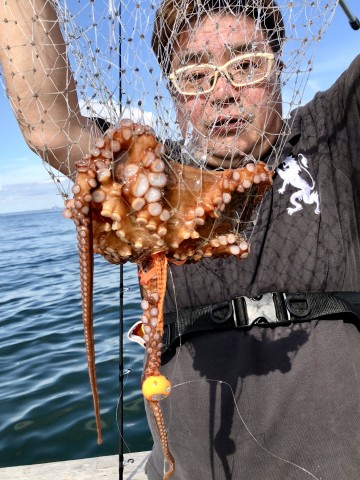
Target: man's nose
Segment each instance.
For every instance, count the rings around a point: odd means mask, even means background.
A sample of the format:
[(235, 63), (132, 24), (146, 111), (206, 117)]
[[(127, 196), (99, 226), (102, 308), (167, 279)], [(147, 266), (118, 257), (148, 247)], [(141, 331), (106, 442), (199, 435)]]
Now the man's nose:
[(213, 91), (211, 93), (210, 102), (218, 104), (225, 101), (229, 102), (229, 98), (234, 98), (238, 95), (238, 90), (234, 87), (225, 75), (220, 74), (214, 87)]

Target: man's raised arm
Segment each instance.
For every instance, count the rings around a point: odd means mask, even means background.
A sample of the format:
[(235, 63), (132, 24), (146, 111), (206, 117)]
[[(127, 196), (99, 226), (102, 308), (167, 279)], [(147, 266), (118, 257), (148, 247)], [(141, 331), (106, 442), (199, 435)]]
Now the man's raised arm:
[(74, 171), (74, 162), (88, 152), (92, 137), (99, 134), (96, 126), (88, 119), (80, 114), (75, 84), (68, 65), (65, 43), (60, 30), (55, 10), (49, 0), (0, 0), (0, 58), (8, 94), (18, 122), (27, 144), (51, 165), (66, 175), (71, 175)]

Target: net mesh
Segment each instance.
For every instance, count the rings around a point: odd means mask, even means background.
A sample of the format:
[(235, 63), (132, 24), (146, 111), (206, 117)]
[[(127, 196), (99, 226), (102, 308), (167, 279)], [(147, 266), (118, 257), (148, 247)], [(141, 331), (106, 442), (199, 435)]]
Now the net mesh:
[[(101, 133), (83, 117), (102, 117), (114, 126), (124, 117), (152, 125), (159, 139), (175, 141), (182, 149), (181, 161), (187, 160), (206, 168), (211, 157), (215, 166), (222, 166), (221, 157), (229, 160), (226, 166), (235, 166), (249, 159), (257, 160), (267, 152), (268, 144), (272, 144), (271, 163), (276, 163), (291, 125), (288, 120), (275, 134), (273, 127), (300, 103), (317, 44), (329, 24), (336, 5), (325, 1), (278, 2), (277, 6), (268, 1), (252, 0), (243, 7), (241, 2), (206, 0), (202, 2), (179, 0), (165, 2), (157, 17), (154, 51), (151, 46), (155, 17), (161, 1), (100, 1), (82, 0), (44, 1), (26, 0), (20, 9), (12, 2), (3, 2), (4, 18), (2, 40), (5, 59), (1, 78), (29, 144), (45, 160), (44, 164), (65, 199), (69, 196), (71, 184), (58, 170), (66, 174), (73, 171), (74, 160), (87, 153), (93, 138)], [(194, 94), (182, 96), (168, 77), (170, 71), (200, 64), (208, 65), (207, 70), (188, 69), (177, 75)], [(214, 72), (217, 76), (216, 99), (203, 93), (205, 74), (209, 85), (214, 81)], [(228, 81), (231, 76), (244, 85), (236, 90)], [(236, 58), (226, 71), (217, 72), (216, 68)], [(274, 60), (250, 55), (274, 52)], [(271, 71), (263, 82), (251, 84), (267, 72), (270, 63)], [(59, 31), (52, 8), (56, 10), (63, 39)], [(18, 61), (19, 54), (26, 57), (28, 61)], [(11, 26), (16, 27), (16, 36), (11, 31)], [(172, 157), (172, 149), (168, 146), (168, 154)], [(278, 77), (282, 88), (282, 98), (280, 93)], [(68, 60), (72, 70), (67, 70)]]
[[(27, 142), (43, 159), (45, 167), (65, 200), (70, 197), (75, 175), (75, 162), (93, 150), (93, 145), (107, 127), (118, 125), (124, 118), (153, 127), (157, 139), (165, 143), (167, 152), (164, 160), (170, 159), (198, 167), (199, 171), (241, 167), (264, 158), (270, 167), (278, 162), (294, 118), (288, 114), (300, 104), (316, 46), (331, 20), (336, 4), (324, 1), (274, 2), (270, 0), (252, 0), (245, 2), (230, 0), (174, 0), (133, 2), (74, 0), (27, 0), (19, 6), (18, 2), (2, 2), (3, 26), (1, 37), (3, 68), (1, 78)], [(233, 222), (233, 234), (245, 230), (251, 216)], [(254, 204), (254, 190), (249, 188), (243, 206)], [(169, 204), (166, 211), (174, 210), (179, 206)], [(245, 236), (247, 241), (252, 239), (250, 231)], [(206, 243), (211, 239), (204, 233)]]

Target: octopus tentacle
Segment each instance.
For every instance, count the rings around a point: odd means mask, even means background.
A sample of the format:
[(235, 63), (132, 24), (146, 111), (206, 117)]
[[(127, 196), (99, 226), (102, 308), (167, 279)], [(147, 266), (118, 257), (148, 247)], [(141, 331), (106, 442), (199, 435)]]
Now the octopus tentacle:
[(95, 358), (93, 323), (93, 249), (91, 219), (91, 196), (90, 191), (94, 184), (90, 180), (94, 178), (94, 173), (85, 162), (78, 162), (77, 167), (77, 184), (73, 187), (74, 199), (67, 202), (64, 216), (73, 218), (76, 225), (79, 255), (83, 321), (86, 352), (89, 377), (93, 400), (98, 437), (97, 441), (99, 445), (102, 443), (100, 412), (99, 398), (96, 375)]
[(174, 460), (168, 448), (167, 434), (159, 403), (161, 399), (169, 395), (172, 384), (160, 373), (160, 364), (163, 329), (163, 306), (166, 284), (167, 261), (179, 264), (198, 261), (205, 257), (223, 257), (231, 255), (241, 259), (249, 255), (250, 245), (242, 231), (242, 223), (250, 220), (255, 206), (272, 183), (272, 172), (263, 162), (249, 163), (239, 169), (220, 171), (209, 171), (177, 163), (166, 157), (164, 145), (156, 139), (154, 131), (150, 127), (137, 124), (129, 120), (122, 120), (118, 127), (110, 129), (98, 140), (90, 153), (77, 165), (78, 175), (73, 191), (75, 197), (66, 204), (65, 216), (73, 219), (77, 227), (80, 259), (84, 327), (90, 380), (93, 395), (99, 443), (101, 438), (98, 393), (96, 384), (92, 322), (92, 252), (102, 254), (109, 262), (117, 264), (132, 261), (138, 264), (143, 295), (142, 306), (143, 337), (147, 354), (142, 386), (143, 393), (153, 412), (165, 458), (170, 466), (163, 479), (167, 480), (175, 470)]
[(147, 401), (152, 411), (155, 421), (159, 435), (164, 455), (169, 467), (167, 471), (164, 474), (163, 480), (168, 480), (173, 474), (175, 470), (175, 461), (172, 455), (169, 450), (167, 442), (167, 435), (162, 413), (159, 402), (153, 401)]
[[(143, 380), (154, 374), (154, 376), (160, 375), (159, 366), (159, 360), (161, 356), (163, 329), (163, 304), (166, 290), (167, 268), (167, 259), (164, 253), (158, 253), (151, 256), (150, 260), (139, 266), (140, 271), (139, 275), (143, 298), (141, 305), (143, 312), (142, 318), (145, 333), (144, 338), (146, 345), (147, 359), (144, 369)], [(145, 272), (150, 274), (149, 276)]]
[(160, 372), (159, 368), (162, 344), (161, 341), (163, 334), (163, 307), (166, 290), (167, 274), (167, 266), (168, 262), (164, 253), (158, 253), (151, 256), (150, 262), (144, 268), (141, 264), (139, 276), (142, 288), (143, 298), (141, 305), (143, 309), (144, 339), (146, 343), (146, 347), (147, 357), (143, 374), (143, 393), (153, 413), (155, 422), (159, 435), (164, 456), (168, 463), (170, 469), (165, 473), (164, 480), (170, 478), (175, 468), (175, 461), (169, 450), (168, 445), (166, 428), (160, 406), (158, 401), (167, 397), (171, 390), (171, 383)]

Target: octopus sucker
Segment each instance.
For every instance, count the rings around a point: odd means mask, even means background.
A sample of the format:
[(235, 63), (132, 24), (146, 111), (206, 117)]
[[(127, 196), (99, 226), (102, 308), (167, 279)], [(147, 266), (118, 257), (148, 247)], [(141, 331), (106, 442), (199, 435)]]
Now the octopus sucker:
[(263, 162), (249, 163), (241, 168), (222, 171), (211, 171), (177, 163), (167, 157), (164, 145), (158, 141), (152, 128), (124, 119), (117, 126), (108, 130), (96, 143), (90, 153), (77, 163), (77, 179), (72, 190), (73, 198), (67, 201), (64, 216), (74, 221), (78, 235), (83, 318), (87, 360), (98, 434), (98, 442), (101, 443), (100, 412), (96, 379), (92, 308), (93, 272), (93, 253), (100, 254), (111, 263), (120, 264), (130, 260), (138, 265), (142, 297), (142, 340), (145, 345), (146, 359), (142, 381), (142, 391), (153, 413), (168, 469), (164, 472), (164, 480), (168, 480), (174, 472), (175, 462), (169, 450), (165, 423), (161, 412), (160, 401), (164, 401), (171, 391), (170, 381), (160, 371), (163, 329), (163, 307), (166, 285), (168, 261), (180, 265), (186, 262), (195, 262), (207, 257), (224, 257), (232, 255), (239, 259), (246, 258), (250, 253), (250, 245), (240, 228), (242, 222), (247, 223), (251, 218), (255, 205), (260, 202), (272, 182), (272, 171)]

